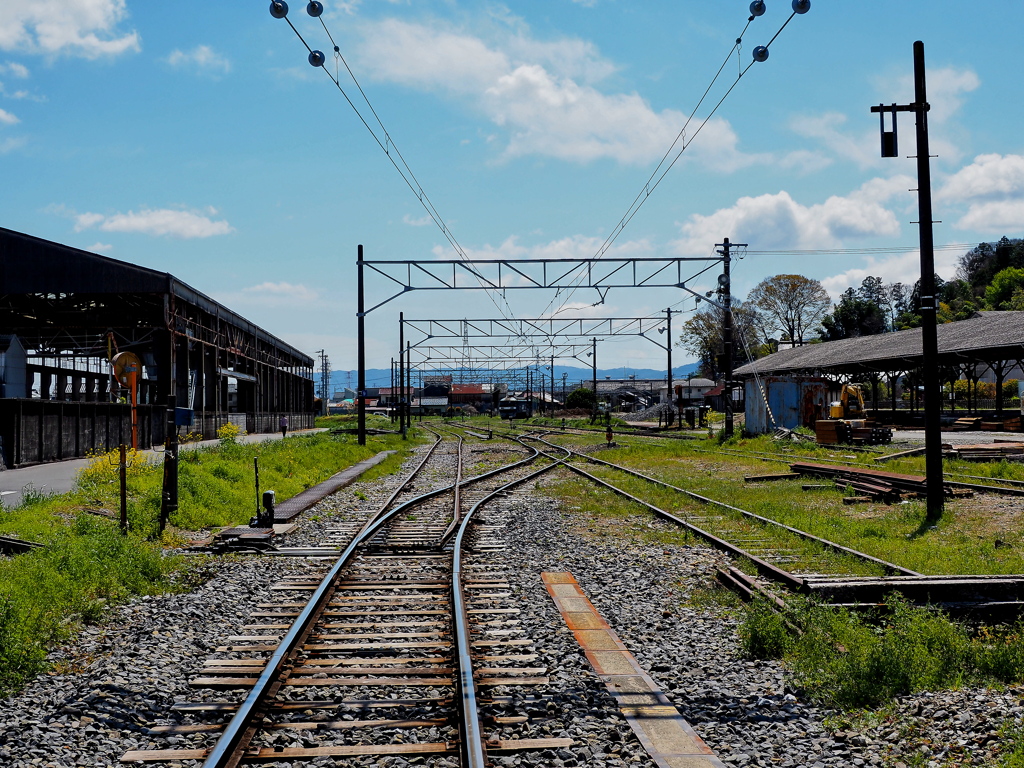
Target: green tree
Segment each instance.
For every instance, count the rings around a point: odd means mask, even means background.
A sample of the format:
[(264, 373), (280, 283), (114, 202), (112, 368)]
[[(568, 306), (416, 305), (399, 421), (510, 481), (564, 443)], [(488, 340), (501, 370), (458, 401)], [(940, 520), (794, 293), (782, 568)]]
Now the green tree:
[(862, 336), (880, 334), (887, 330), (887, 319), (881, 307), (874, 301), (865, 298), (852, 288), (848, 288), (842, 295), (839, 302), (830, 314), (822, 319), (822, 339), (826, 341)]
[[(715, 381), (721, 375), (719, 356), (723, 350), (722, 338), (723, 312), (719, 307), (708, 304), (683, 323), (679, 344), (684, 349), (698, 359), (700, 374)], [(733, 351), (734, 367), (765, 354), (758, 330), (760, 323), (757, 311), (747, 304), (733, 298)]]
[(566, 398), (565, 406), (569, 409), (578, 409), (593, 410), (596, 405), (596, 397), (594, 392), (590, 388), (580, 388), (573, 390)]
[(991, 283), (987, 287), (985, 293), (985, 307), (991, 310), (1003, 310), (1016, 309), (1024, 297), (1024, 269), (1013, 267), (1007, 267), (993, 276)]
[(985, 295), (987, 287), (992, 283), (996, 275), (1009, 267), (1024, 268), (1024, 240), (1004, 237), (995, 243), (981, 243), (961, 257), (957, 272), (957, 278), (964, 280), (971, 285), (974, 295), (980, 298)]
[(748, 300), (764, 317), (767, 325), (773, 330), (781, 331), (783, 340), (789, 340), (797, 344), (803, 344), (805, 335), (812, 332), (832, 307), (832, 302), (821, 283), (800, 275), (784, 275), (772, 276), (761, 281), (748, 295)]

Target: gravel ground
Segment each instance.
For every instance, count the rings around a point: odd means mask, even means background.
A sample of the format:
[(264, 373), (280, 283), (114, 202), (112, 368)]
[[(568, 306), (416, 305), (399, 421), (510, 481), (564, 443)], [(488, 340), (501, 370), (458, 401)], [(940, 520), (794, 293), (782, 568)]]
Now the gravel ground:
[[(784, 671), (777, 663), (743, 660), (735, 636), (737, 618), (729, 611), (691, 599), (705, 590), (722, 555), (702, 547), (646, 543), (628, 534), (630, 530), (658, 531), (665, 525), (642, 517), (619, 526), (624, 535), (598, 537), (587, 531), (588, 522), (528, 488), (504, 498), (485, 518), (492, 524), (505, 525), (507, 572), (525, 636), (533, 640), (552, 683), (534, 691), (515, 688), (490, 692), (514, 697), (506, 713), (527, 711), (536, 721), (501, 734), (506, 737), (571, 736), (574, 748), (495, 759), (496, 766), (648, 766), (652, 765), (579, 650), (540, 581), (541, 571), (571, 571), (604, 617), (704, 739), (726, 763), (738, 766), (928, 766), (932, 768), (998, 764), (999, 729), (1024, 719), (1020, 690), (998, 692), (970, 689), (906, 697), (888, 712), (854, 728), (832, 711), (809, 703), (787, 687)], [(220, 561), (216, 575), (192, 593), (137, 600), (113, 612), (104, 627), (88, 627), (74, 644), (51, 654), (58, 672), (41, 678), (5, 703), (0, 730), (0, 766), (113, 766), (125, 750), (153, 746), (145, 727), (187, 721), (168, 707), (176, 700), (201, 698), (187, 687), (188, 678), (223, 640), (247, 622), (251, 603), (269, 598), (268, 585), (287, 574), (319, 572), (324, 564), (251, 557)], [(386, 496), (394, 481), (391, 477), (352, 485), (309, 511), (288, 545), (320, 542), (325, 526), (362, 514)], [(451, 765), (428, 759), (381, 758), (336, 765)]]

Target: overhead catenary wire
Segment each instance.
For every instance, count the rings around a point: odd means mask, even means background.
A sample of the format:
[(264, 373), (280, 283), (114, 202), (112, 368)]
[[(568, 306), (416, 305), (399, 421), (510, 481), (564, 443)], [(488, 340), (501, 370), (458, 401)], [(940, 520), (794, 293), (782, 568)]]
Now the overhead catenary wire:
[[(736, 39), (708, 87), (686, 121), (683, 128), (673, 141), (665, 155), (618, 223), (591, 259), (592, 262), (599, 259), (607, 252), (671, 170), (685, 151), (700, 133), (738, 84), (742, 78), (758, 59), (756, 58), (740, 69), (736, 78), (708, 115), (703, 119), (691, 136), (682, 143), (680, 148), (666, 168), (658, 175), (667, 158), (685, 134), (686, 128), (714, 85), (728, 61), (741, 45), (743, 38), (755, 16), (751, 15), (748, 19), (743, 31)], [(807, 11), (798, 11), (794, 2), (794, 10), (771, 39), (767, 45), (758, 47), (765, 51), (765, 59), (768, 50), (795, 15)], [(578, 284), (570, 289), (559, 308), (561, 310), (578, 288)]]
[[(333, 83), (417, 199), (423, 208), (462, 261), (467, 262), (471, 260), (455, 237), (412, 170), (385, 126), (340, 50), (321, 15), (316, 16), (331, 42), (336, 57), (345, 67), (383, 133), (383, 141), (343, 87), (339, 77), (323, 66), (322, 55), (313, 49), (288, 17), (286, 6), (282, 17), (310, 54), (310, 63), (322, 69)], [(505, 309), (496, 301), (492, 291), (486, 291), (487, 295), (504, 318), (512, 320), (511, 308), (503, 291), (501, 294)], [(465, 267), (483, 287), (487, 279), (468, 263)], [(316, 54), (320, 54), (320, 64), (314, 64)]]

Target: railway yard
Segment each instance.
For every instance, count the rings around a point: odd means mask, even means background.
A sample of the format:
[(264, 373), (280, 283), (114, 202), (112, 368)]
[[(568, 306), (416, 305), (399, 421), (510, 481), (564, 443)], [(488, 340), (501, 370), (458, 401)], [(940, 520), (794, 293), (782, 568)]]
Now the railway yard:
[[(786, 456), (693, 441), (618, 435), (616, 447), (583, 430), (553, 431), (537, 426), (490, 432), (437, 422), (397, 473), (349, 485), (308, 507), (268, 553), (236, 553), (203, 560), (197, 586), (182, 593), (135, 599), (51, 654), (51, 670), (8, 699), (0, 732), (0, 761), (11, 766), (151, 765), (556, 766), (924, 766), (1009, 765), (1024, 718), (1019, 688), (965, 684), (908, 694), (867, 712), (824, 705), (777, 660), (755, 658), (743, 647), (738, 594), (781, 605), (800, 592), (837, 605), (878, 604), (895, 581), (912, 602), (929, 602), (982, 621), (1017, 615), (1013, 555), (1000, 576), (941, 578), (926, 552), (939, 544), (908, 541), (902, 555), (880, 547), (873, 555), (744, 508), (787, 484), (800, 488), (807, 478), (777, 478), (776, 462), (804, 460), (796, 446)], [(810, 518), (844, 513), (855, 520), (920, 514), (921, 502), (842, 504), (854, 491), (816, 481), (804, 494)], [(967, 477), (948, 506), (978, 503), (1010, 530), (1020, 498), (982, 490), (968, 500)], [(669, 460), (641, 463), (632, 447), (652, 444)], [(833, 466), (848, 468), (868, 457), (835, 451)], [(731, 482), (738, 491), (728, 497), (707, 487)]]

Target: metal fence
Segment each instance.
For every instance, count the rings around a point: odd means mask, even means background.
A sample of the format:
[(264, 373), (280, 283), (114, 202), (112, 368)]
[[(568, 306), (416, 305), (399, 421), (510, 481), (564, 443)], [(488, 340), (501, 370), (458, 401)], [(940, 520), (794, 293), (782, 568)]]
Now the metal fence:
[[(0, 399), (0, 438), (4, 466), (11, 468), (37, 463), (84, 457), (90, 454), (107, 452), (122, 444), (131, 444), (131, 406), (123, 404), (100, 402), (75, 402), (37, 399)], [(139, 405), (138, 410), (138, 443), (141, 450), (163, 442), (166, 408), (154, 405)]]
[[(131, 406), (119, 403), (0, 398), (0, 469), (83, 457), (112, 450), (122, 444), (131, 445)], [(180, 433), (189, 432), (200, 434), (205, 439), (215, 439), (219, 428), (230, 421), (247, 433), (270, 433), (278, 431), (280, 416), (288, 416), (289, 431), (313, 428), (315, 413), (273, 413), (267, 414), (233, 413), (217, 416), (197, 417), (192, 427), (179, 427)], [(138, 405), (138, 446), (141, 451), (164, 443), (167, 408), (161, 405)]]

